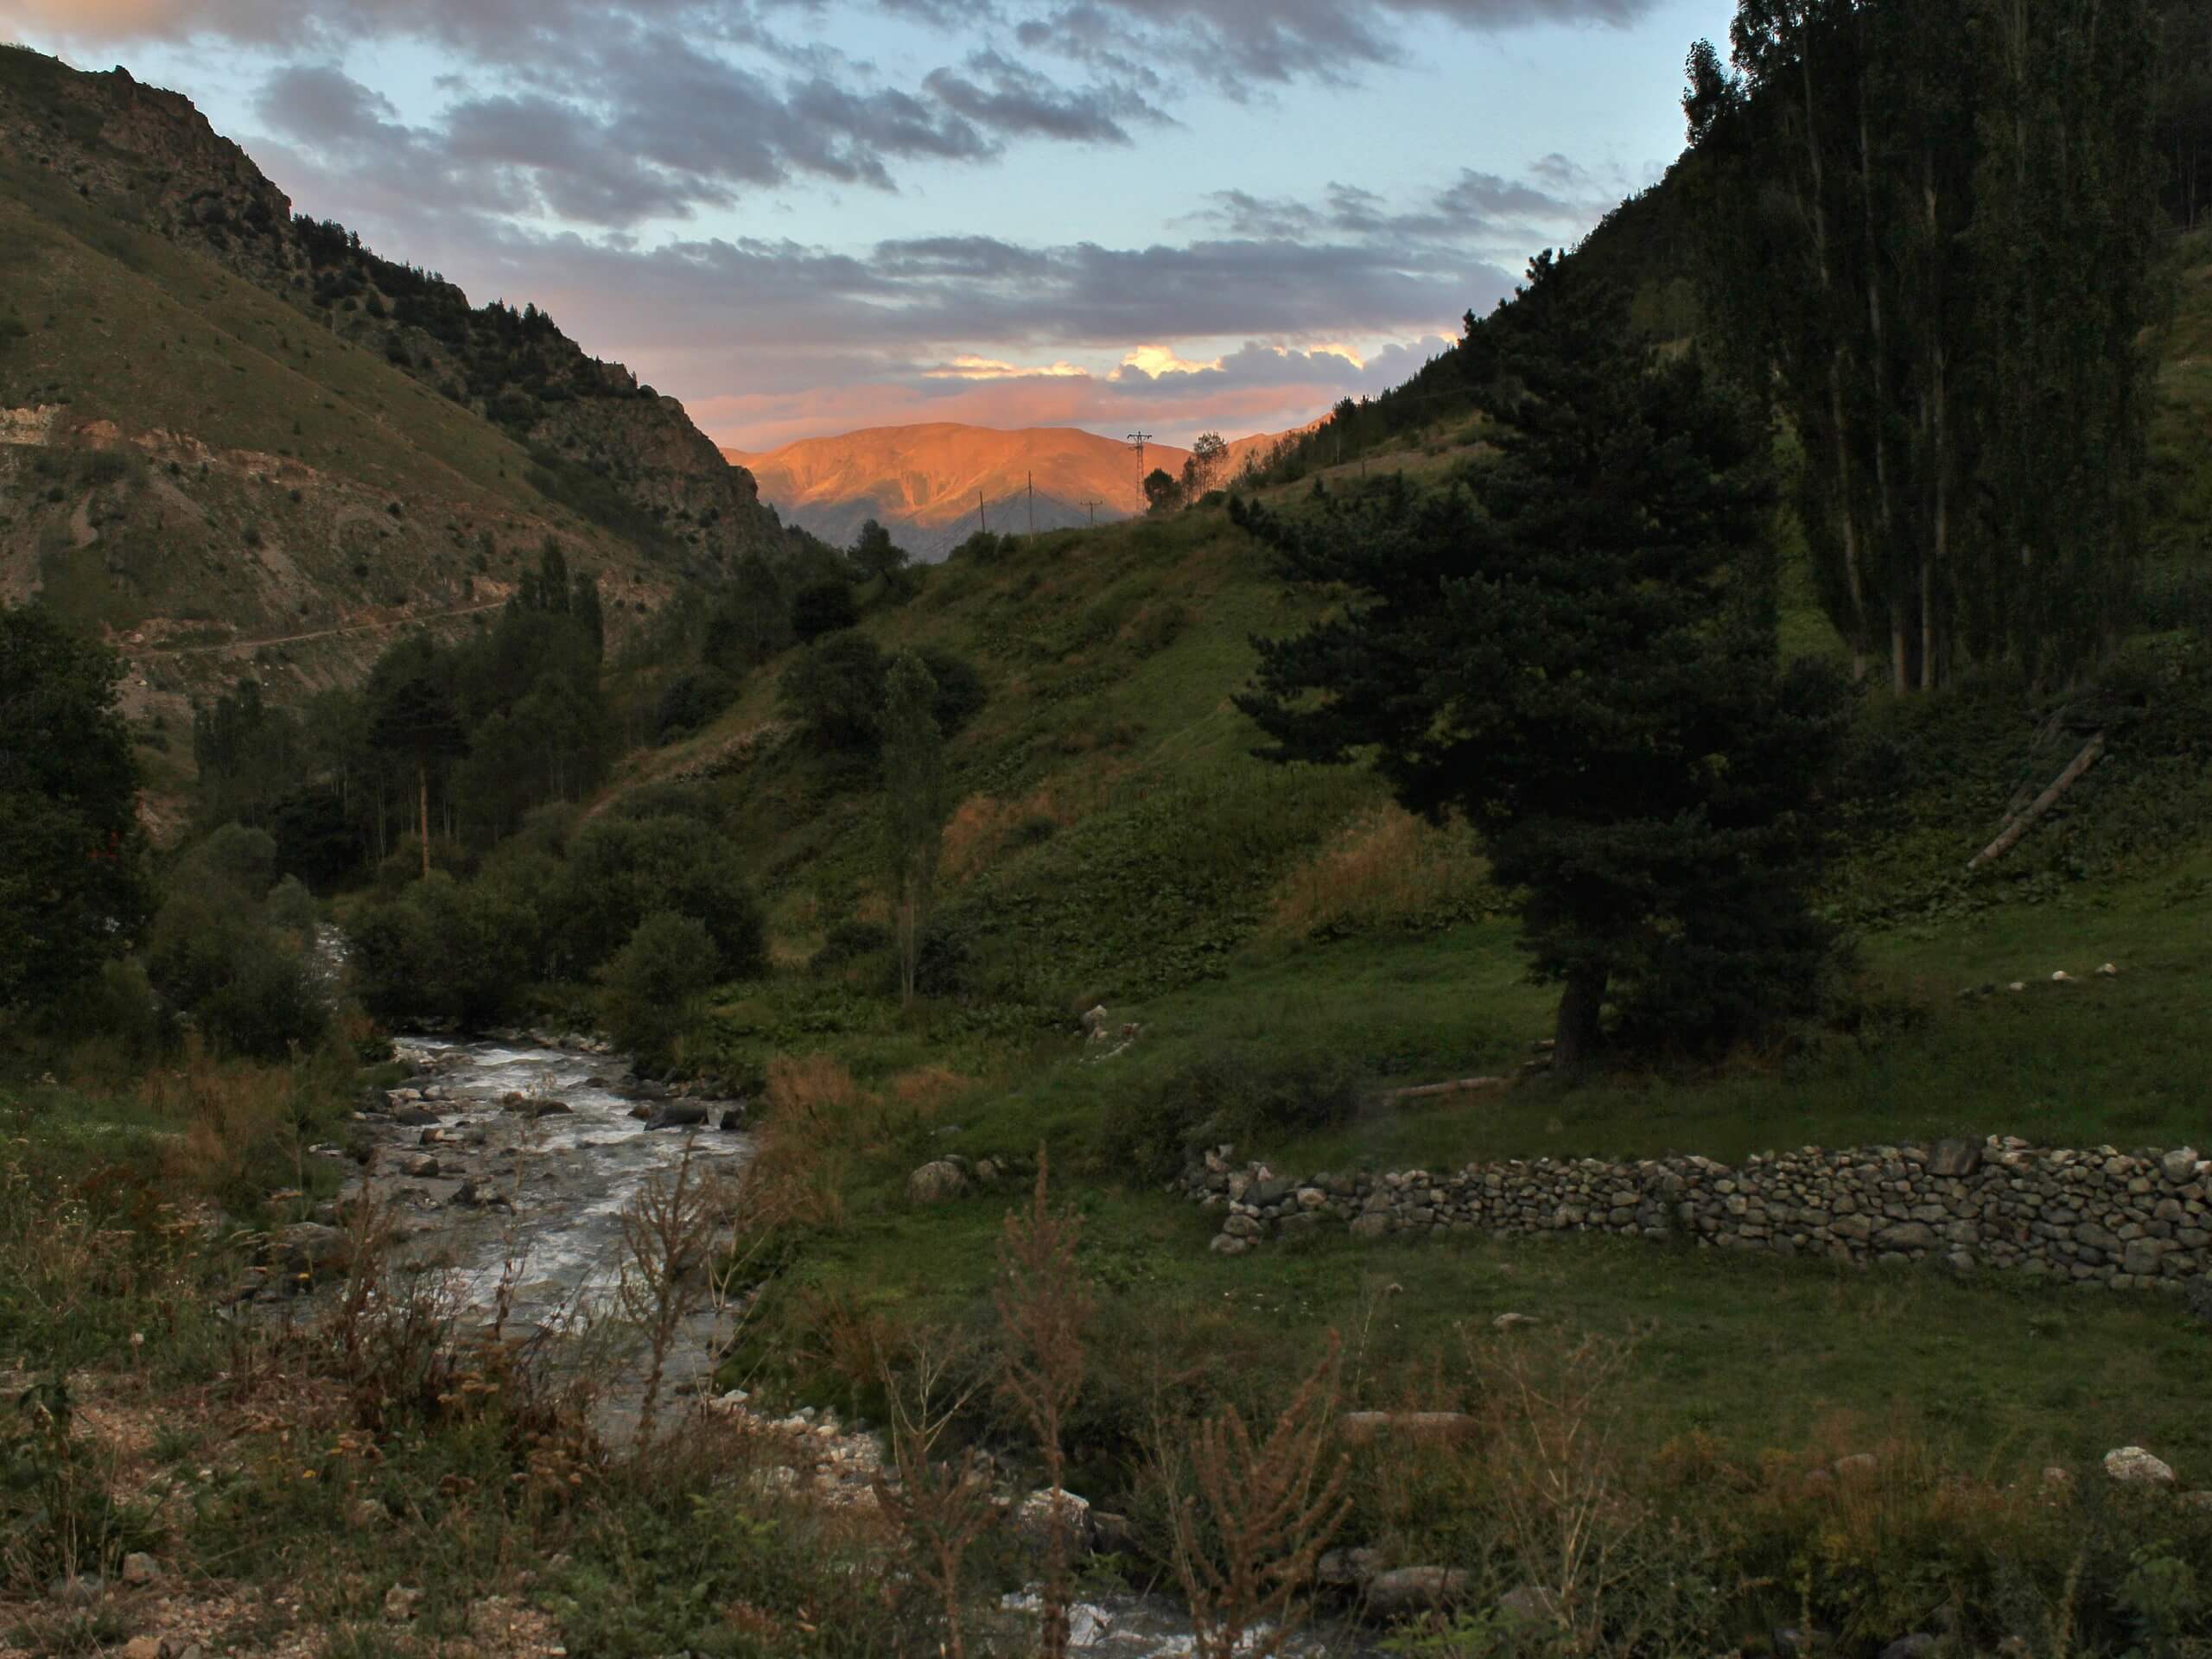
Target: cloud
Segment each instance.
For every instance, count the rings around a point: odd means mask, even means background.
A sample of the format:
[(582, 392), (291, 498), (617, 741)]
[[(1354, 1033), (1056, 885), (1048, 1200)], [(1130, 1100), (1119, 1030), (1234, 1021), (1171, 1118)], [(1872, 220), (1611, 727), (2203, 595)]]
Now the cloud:
[(947, 362), (926, 366), (918, 371), (925, 379), (949, 379), (975, 382), (1044, 378), (1047, 379), (1088, 378), (1089, 370), (1059, 360), (1047, 365), (1022, 365), (971, 353), (959, 353)]
[(1102, 85), (1073, 91), (1060, 87), (1037, 72), (990, 50), (970, 54), (963, 74), (944, 67), (931, 72), (923, 81), (924, 87), (952, 111), (980, 126), (1008, 137), (1037, 137), (1069, 142), (1125, 145), (1132, 142), (1123, 120), (1166, 121), (1166, 116), (1129, 86)]
[(1135, 376), (1154, 380), (1166, 374), (1193, 374), (1206, 372), (1218, 372), (1224, 365), (1218, 357), (1210, 362), (1194, 362), (1182, 359), (1173, 349), (1157, 345), (1142, 345), (1128, 353), (1114, 378), (1117, 379)]
[(1363, 68), (1401, 60), (1400, 41), (1408, 23), (1429, 20), (1486, 34), (1554, 23), (1628, 26), (1656, 10), (1660, 0), (1217, 0), (1200, 9), (1179, 0), (1067, 0), (1021, 14), (1015, 36), (1025, 48), (1102, 63), (1170, 62), (1193, 66), (1227, 90), (1242, 95), (1257, 83), (1351, 82)]

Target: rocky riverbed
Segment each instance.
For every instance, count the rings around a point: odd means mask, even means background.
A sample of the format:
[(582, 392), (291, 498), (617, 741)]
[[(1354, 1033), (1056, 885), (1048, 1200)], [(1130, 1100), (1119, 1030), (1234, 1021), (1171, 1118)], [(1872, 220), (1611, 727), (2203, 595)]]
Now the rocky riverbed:
[[(639, 1078), (624, 1061), (588, 1039), (506, 1033), (480, 1039), (405, 1037), (396, 1046), (412, 1075), (363, 1107), (359, 1121), (373, 1152), (346, 1196), (366, 1196), (393, 1217), (400, 1262), (443, 1272), (463, 1327), (491, 1321), (505, 1293), (508, 1328), (587, 1326), (610, 1313), (623, 1264), (620, 1212), (648, 1179), (690, 1153), (710, 1169), (735, 1174), (753, 1150), (741, 1102), (712, 1091), (681, 1094)], [(868, 1427), (817, 1414), (762, 1412), (742, 1395), (709, 1398), (709, 1407), (784, 1430), (797, 1449), (789, 1474), (824, 1503), (874, 1504), (871, 1480), (884, 1465), (885, 1447)], [(1134, 1591), (1087, 1590), (1072, 1619), (1077, 1650), (1104, 1659), (1179, 1659), (1193, 1651), (1187, 1618), (1172, 1598)], [(667, 1379), (671, 1394), (700, 1389), (728, 1332), (728, 1314), (709, 1306), (687, 1331)], [(1338, 1622), (1299, 1633), (1281, 1650), (1292, 1659), (1352, 1659), (1378, 1653), (1370, 1632)], [(293, 1229), (294, 1265), (343, 1240), (335, 1228)], [(610, 1389), (603, 1429), (620, 1434), (633, 1420), (635, 1390)], [(1012, 1595), (997, 1611), (1010, 1635), (1034, 1612), (1033, 1595)], [(1007, 1494), (1019, 1526), (1018, 1487)]]

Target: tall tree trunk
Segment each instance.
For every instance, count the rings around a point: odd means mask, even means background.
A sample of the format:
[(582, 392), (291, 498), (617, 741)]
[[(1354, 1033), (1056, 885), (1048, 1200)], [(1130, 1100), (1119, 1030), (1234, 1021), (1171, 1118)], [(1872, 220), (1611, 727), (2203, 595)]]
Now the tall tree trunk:
[(1576, 1077), (1586, 1070), (1597, 1052), (1600, 1038), (1599, 1022), (1609, 976), (1603, 969), (1584, 968), (1571, 972), (1564, 986), (1556, 1016), (1553, 1058), (1554, 1071), (1565, 1077)]
[[(1847, 583), (1853, 623), (1852, 637), (1854, 683), (1864, 682), (1870, 644), (1860, 557), (1857, 513), (1851, 493), (1851, 474), (1840, 372), (1833, 352), (1828, 361), (1831, 421), (1833, 425)], [(1811, 186), (1811, 219), (1821, 289), (1825, 296), (1833, 288), (1824, 171), (1814, 118), (1815, 103), (1809, 32), (1802, 41), (1799, 57), (1802, 90), (1807, 158)]]
[(428, 804), (427, 761), (418, 755), (418, 788), (421, 874), (426, 880), (431, 873), (429, 825)]

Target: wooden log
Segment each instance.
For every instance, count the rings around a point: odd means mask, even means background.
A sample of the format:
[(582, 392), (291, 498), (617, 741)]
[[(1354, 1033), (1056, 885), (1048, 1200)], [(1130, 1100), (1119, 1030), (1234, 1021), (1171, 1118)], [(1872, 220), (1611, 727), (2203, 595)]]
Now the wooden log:
[(2104, 751), (2106, 734), (2101, 730), (2094, 734), (2056, 779), (2021, 813), (2012, 819), (1994, 840), (1972, 860), (1967, 868), (1970, 871), (2000, 856), (2018, 842), (2031, 826), (2060, 798), (2099, 759)]
[(1479, 1077), (1386, 1091), (1381, 1097), (1385, 1100), (1402, 1100), (1437, 1096), (1460, 1092), (1471, 1092), (1503, 1086), (1507, 1079), (1497, 1077)]

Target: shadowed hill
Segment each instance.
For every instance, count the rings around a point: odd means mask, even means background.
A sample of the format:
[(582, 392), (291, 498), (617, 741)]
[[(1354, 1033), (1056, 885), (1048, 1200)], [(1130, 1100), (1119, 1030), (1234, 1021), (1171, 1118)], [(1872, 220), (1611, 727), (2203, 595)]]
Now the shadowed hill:
[(627, 539), (653, 545), (666, 563), (715, 561), (762, 545), (776, 533), (746, 474), (728, 467), (676, 401), (640, 385), (627, 368), (589, 357), (534, 307), (471, 306), (462, 290), (434, 274), (377, 257), (341, 226), (293, 215), (289, 200), (181, 95), (143, 86), (123, 69), (90, 75), (19, 47), (0, 50), (0, 153), (6, 156), (4, 194), (42, 219), (51, 217), (54, 188), (112, 226), (146, 232), (206, 257), (280, 300), (302, 326), (361, 350), (443, 399), (493, 424), (525, 452), (543, 493), (565, 500)]

